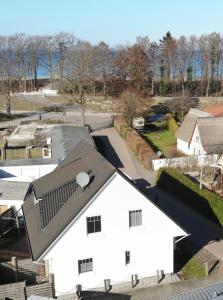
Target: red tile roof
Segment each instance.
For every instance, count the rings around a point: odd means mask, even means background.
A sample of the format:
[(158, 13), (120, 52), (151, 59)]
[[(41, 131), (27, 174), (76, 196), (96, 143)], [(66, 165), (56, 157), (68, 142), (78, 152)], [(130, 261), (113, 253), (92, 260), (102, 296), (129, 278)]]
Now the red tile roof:
[(214, 116), (223, 116), (223, 105), (212, 105), (214, 106), (209, 106), (204, 109), (204, 111), (209, 113)]

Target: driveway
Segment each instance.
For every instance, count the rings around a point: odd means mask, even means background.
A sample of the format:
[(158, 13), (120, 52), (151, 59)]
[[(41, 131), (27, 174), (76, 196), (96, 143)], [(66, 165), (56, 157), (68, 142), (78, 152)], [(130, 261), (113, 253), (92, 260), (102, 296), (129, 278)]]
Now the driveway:
[(93, 132), (92, 135), (94, 137), (100, 152), (104, 155), (107, 160), (111, 162), (114, 166), (133, 179), (134, 179), (138, 187), (147, 189), (150, 185), (154, 185), (155, 180), (155, 176), (154, 172), (150, 171), (145, 168), (134, 154), (127, 143), (120, 136), (117, 132), (115, 128), (107, 128), (99, 130)]

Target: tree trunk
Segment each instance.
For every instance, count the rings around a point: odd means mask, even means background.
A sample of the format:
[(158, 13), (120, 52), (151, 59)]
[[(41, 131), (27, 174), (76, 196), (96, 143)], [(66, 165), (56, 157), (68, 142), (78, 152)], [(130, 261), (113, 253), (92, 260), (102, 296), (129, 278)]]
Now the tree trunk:
[(153, 96), (154, 94), (154, 78), (152, 76), (151, 87), (151, 92)]
[(207, 80), (206, 93), (206, 97), (210, 96), (209, 95), (209, 91), (210, 81), (208, 76)]
[(85, 124), (85, 105), (83, 104), (80, 105), (81, 111), (82, 125), (84, 128)]
[(103, 95), (105, 99), (107, 99), (106, 86), (106, 80), (104, 80), (103, 83)]

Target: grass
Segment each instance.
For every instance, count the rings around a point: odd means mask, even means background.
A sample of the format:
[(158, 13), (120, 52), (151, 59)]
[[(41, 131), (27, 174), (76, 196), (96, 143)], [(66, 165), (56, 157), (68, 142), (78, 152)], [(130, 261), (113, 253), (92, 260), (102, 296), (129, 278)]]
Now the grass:
[[(11, 100), (11, 108), (12, 110), (21, 111), (34, 111), (41, 110), (43, 106), (41, 103), (34, 103), (18, 97), (13, 97), (12, 95)], [(0, 110), (5, 110), (6, 100), (4, 96), (0, 95)]]
[(204, 264), (199, 261), (196, 257), (192, 257), (183, 268), (182, 271), (185, 280), (196, 278), (201, 278), (205, 277), (205, 269)]
[(221, 226), (223, 226), (223, 198), (212, 192), (204, 189), (200, 190), (199, 185), (183, 174), (179, 171), (175, 169), (169, 168), (163, 168), (158, 172), (157, 179), (157, 185), (161, 188), (171, 193), (181, 201), (202, 215), (208, 218), (216, 223)]
[(158, 131), (157, 131), (144, 134), (144, 136), (150, 145), (156, 150), (160, 150), (165, 157), (170, 157), (171, 155), (171, 151), (176, 148), (175, 147), (176, 143), (176, 139), (173, 133), (170, 131), (166, 129)]

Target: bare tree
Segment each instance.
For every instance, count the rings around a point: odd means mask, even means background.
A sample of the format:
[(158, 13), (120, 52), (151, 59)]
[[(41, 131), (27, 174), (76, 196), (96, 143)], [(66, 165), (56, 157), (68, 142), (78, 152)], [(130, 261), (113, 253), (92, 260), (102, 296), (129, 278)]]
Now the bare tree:
[(86, 42), (78, 41), (70, 50), (67, 59), (67, 64), (66, 68), (67, 72), (66, 79), (68, 85), (67, 87), (73, 98), (73, 101), (79, 105), (81, 110), (82, 120), (82, 125), (85, 126), (85, 108), (86, 104), (85, 89), (85, 85), (87, 81), (89, 74), (89, 63), (90, 65), (92, 47), (90, 43)]
[(98, 65), (100, 69), (102, 77), (103, 83), (103, 95), (106, 100), (107, 97), (107, 92), (106, 87), (107, 89), (107, 83), (108, 71), (110, 63), (110, 52), (109, 47), (105, 42), (101, 41), (97, 46), (98, 58)]
[(138, 114), (137, 110), (138, 104), (138, 97), (134, 92), (129, 90), (122, 93), (120, 102), (121, 108), (123, 112), (124, 117), (128, 125), (128, 126), (132, 127), (133, 125), (133, 120)]
[(41, 48), (43, 40), (41, 36), (30, 36), (27, 40), (27, 54), (26, 54), (28, 57), (28, 73), (30, 85), (30, 90), (36, 90), (37, 88), (37, 81), (39, 64), (40, 62)]

